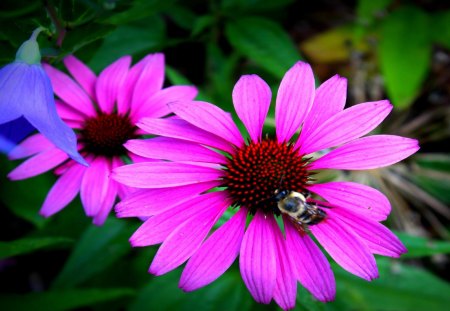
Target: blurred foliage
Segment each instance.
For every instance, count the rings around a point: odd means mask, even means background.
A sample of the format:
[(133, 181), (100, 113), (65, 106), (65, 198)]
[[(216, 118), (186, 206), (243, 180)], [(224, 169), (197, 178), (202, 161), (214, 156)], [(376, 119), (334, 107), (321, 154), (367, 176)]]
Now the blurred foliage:
[[(297, 310), (446, 310), (449, 304), (448, 272), (450, 201), (450, 156), (448, 152), (450, 129), (450, 10), (445, 1), (358, 0), (354, 1), (234, 0), (199, 1), (159, 0), (47, 0), (43, 1), (3, 0), (0, 4), (0, 66), (14, 60), (16, 50), (39, 24), (48, 29), (39, 39), (45, 61), (60, 67), (63, 56), (73, 53), (97, 72), (122, 55), (130, 53), (136, 61), (148, 53), (159, 51), (166, 53), (167, 84), (196, 84), (200, 90), (200, 99), (212, 102), (232, 112), (231, 91), (240, 74), (256, 73), (267, 81), (275, 94), (284, 72), (297, 60), (304, 59), (311, 63), (318, 81), (323, 81), (336, 73), (349, 78), (348, 105), (388, 97), (396, 108), (380, 131), (417, 138), (421, 143), (422, 152), (406, 162), (384, 169), (348, 174), (325, 173), (317, 176), (323, 181), (338, 178), (357, 180), (378, 187), (390, 198), (394, 210), (386, 225), (396, 230), (410, 252), (398, 259), (377, 258), (381, 278), (369, 283), (355, 277), (333, 264), (337, 283), (337, 296), (334, 302), (325, 304), (315, 301), (303, 287), (298, 290)], [(38, 211), (55, 178), (51, 173), (18, 182), (7, 181), (6, 174), (16, 165), (0, 155), (0, 227), (2, 232), (0, 246), (0, 305), (3, 310), (166, 310), (277, 310), (274, 303), (267, 306), (255, 303), (242, 282), (237, 264), (214, 283), (192, 293), (184, 293), (177, 287), (180, 269), (160, 277), (153, 277), (146, 272), (157, 248), (132, 249), (126, 241), (138, 225), (138, 220), (114, 219), (113, 214), (103, 227), (94, 227), (84, 215), (78, 198), (60, 213), (49, 219), (40, 218)], [(273, 132), (273, 106), (266, 127), (269, 133)]]

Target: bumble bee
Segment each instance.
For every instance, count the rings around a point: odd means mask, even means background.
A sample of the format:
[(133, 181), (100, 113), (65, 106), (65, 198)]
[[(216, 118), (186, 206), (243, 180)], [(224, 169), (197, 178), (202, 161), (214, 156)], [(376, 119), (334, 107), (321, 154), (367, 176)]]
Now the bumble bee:
[(283, 190), (276, 190), (275, 193), (274, 199), (277, 204), (278, 208), (280, 212), (288, 216), (295, 222), (300, 225), (314, 225), (319, 223), (324, 220), (327, 215), (323, 210), (319, 208), (315, 205), (307, 203), (305, 195), (301, 193), (293, 191)]

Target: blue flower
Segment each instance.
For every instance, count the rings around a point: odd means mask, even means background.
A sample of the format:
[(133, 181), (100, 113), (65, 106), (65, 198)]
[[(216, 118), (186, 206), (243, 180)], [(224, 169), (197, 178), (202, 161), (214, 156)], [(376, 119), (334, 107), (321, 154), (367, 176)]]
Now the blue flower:
[(19, 118), (22, 116), (35, 128), (60, 149), (67, 153), (71, 158), (80, 163), (87, 165), (85, 161), (77, 150), (77, 142), (75, 134), (72, 129), (63, 122), (57, 113), (54, 99), (52, 86), (49, 78), (40, 64), (40, 58), (39, 47), (36, 41), (36, 37), (41, 30), (39, 27), (33, 34), (29, 40), (25, 41), (19, 49), (16, 55), (16, 60), (12, 63), (7, 65), (0, 70), (0, 124), (6, 123)]

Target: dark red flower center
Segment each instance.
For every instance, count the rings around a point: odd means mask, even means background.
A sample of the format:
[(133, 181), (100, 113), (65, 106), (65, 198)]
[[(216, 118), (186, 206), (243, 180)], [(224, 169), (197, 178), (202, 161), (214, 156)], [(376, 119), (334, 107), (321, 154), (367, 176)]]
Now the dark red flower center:
[(101, 114), (93, 118), (88, 119), (85, 123), (83, 128), (81, 131), (81, 137), (80, 141), (85, 144), (84, 151), (97, 155), (101, 155), (109, 157), (125, 155), (127, 150), (122, 145), (128, 140), (137, 137), (136, 132), (137, 128), (132, 123), (128, 116), (122, 116), (115, 113), (110, 114)]
[(288, 190), (300, 192), (304, 192), (306, 184), (310, 175), (307, 169), (308, 159), (303, 158), (294, 147), (292, 144), (280, 143), (274, 140), (269, 139), (265, 139), (257, 143), (251, 143), (236, 151), (227, 162), (223, 179), (225, 187), (235, 206), (244, 206), (250, 209), (251, 213), (255, 213), (257, 209), (261, 209), (266, 213), (272, 212), (278, 215), (279, 211), (274, 200), (276, 190)]

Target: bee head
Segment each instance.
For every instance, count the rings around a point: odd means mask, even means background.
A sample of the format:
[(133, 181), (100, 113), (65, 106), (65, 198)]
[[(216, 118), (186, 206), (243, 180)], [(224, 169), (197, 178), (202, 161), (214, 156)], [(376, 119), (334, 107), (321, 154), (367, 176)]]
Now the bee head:
[(275, 190), (273, 199), (277, 202), (281, 201), (283, 199), (288, 196), (288, 195), (290, 191), (286, 190), (282, 190), (276, 189), (278, 190)]

